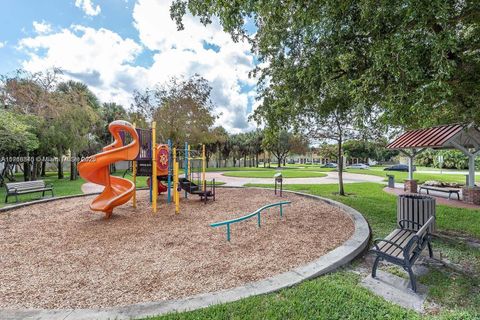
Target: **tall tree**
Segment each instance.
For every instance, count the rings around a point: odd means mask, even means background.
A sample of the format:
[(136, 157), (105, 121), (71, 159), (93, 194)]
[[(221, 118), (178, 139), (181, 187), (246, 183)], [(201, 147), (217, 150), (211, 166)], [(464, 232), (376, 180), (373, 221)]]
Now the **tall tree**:
[[(54, 91), (58, 83), (58, 80), (61, 73), (58, 69), (54, 69), (36, 73), (29, 73), (22, 70), (18, 70), (14, 73), (9, 75), (0, 76), (0, 105), (4, 108), (20, 114), (27, 115), (32, 122), (31, 126), (34, 133), (40, 142), (39, 147), (28, 152), (29, 157), (25, 157), (23, 163), (25, 180), (36, 179), (39, 163), (36, 161), (38, 157), (42, 158), (54, 154), (54, 147), (52, 144), (52, 129), (51, 131), (52, 120), (61, 114), (57, 107)], [(42, 159), (42, 168), (46, 162)]]
[[(71, 81), (59, 83), (56, 92), (62, 111), (61, 114), (56, 120), (56, 130), (62, 133), (62, 137), (58, 141), (59, 154), (63, 154), (66, 150), (63, 148), (68, 148), (70, 152), (70, 180), (77, 180), (77, 158), (80, 153), (89, 146), (89, 140), (93, 137), (89, 134), (93, 131), (97, 131), (100, 126), (98, 113), (100, 105), (95, 95), (91, 92), (87, 86), (82, 83)], [(63, 165), (60, 162), (59, 168)]]
[(255, 166), (258, 167), (258, 163), (259, 161), (258, 159), (259, 155), (263, 150), (263, 144), (264, 134), (262, 130), (258, 129), (257, 130), (249, 132), (248, 135), (249, 139), (248, 137), (250, 151), (254, 158)]
[[(32, 151), (37, 149), (39, 146), (39, 141), (35, 134), (32, 125), (31, 127), (32, 116), (27, 116), (0, 109), (0, 157), (3, 167), (0, 173), (0, 185), (1, 187), (7, 175), (11, 160), (13, 157), (26, 156)], [(9, 177), (8, 178), (13, 179), (13, 177)]]
[(148, 89), (144, 92), (135, 92), (134, 97), (135, 102), (134, 107), (135, 111), (145, 116), (146, 119), (151, 119), (156, 121), (158, 138), (164, 141), (171, 138), (175, 146), (180, 146), (186, 141), (193, 145), (203, 143), (205, 139), (205, 135), (213, 125), (216, 118), (213, 114), (213, 104), (210, 98), (211, 88), (207, 80), (195, 74), (193, 77), (186, 79), (173, 77), (167, 84), (159, 85), (154, 89)]
[(216, 167), (220, 167), (220, 161), (221, 149), (222, 145), (224, 145), (228, 138), (228, 134), (226, 130), (221, 126), (212, 128), (206, 135), (205, 133), (204, 143), (206, 147), (207, 168), (212, 155), (216, 154)]
[(263, 145), (264, 149), (270, 152), (274, 155), (277, 160), (277, 167), (280, 167), (284, 161), (285, 158), (293, 147), (293, 134), (292, 134), (285, 130), (278, 130), (274, 128), (265, 128), (265, 135), (263, 141)]

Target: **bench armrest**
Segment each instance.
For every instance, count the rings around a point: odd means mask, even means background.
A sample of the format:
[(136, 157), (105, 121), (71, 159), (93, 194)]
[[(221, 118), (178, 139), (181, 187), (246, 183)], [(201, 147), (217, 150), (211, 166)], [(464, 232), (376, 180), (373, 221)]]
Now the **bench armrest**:
[(55, 187), (54, 186), (53, 184), (48, 184), (47, 186), (47, 184), (44, 186), (51, 188)]
[(404, 224), (405, 222), (410, 223), (417, 226), (419, 228), (423, 227), (423, 225), (411, 220), (405, 219), (398, 221), (399, 228), (400, 227), (402, 229), (407, 229), (404, 226)]
[(384, 239), (380, 238), (378, 238), (374, 240), (374, 244), (375, 248), (377, 251), (381, 251), (382, 250), (378, 247), (378, 243), (381, 242), (385, 242), (394, 246), (399, 249), (403, 250), (404, 248), (397, 244), (389, 240)]

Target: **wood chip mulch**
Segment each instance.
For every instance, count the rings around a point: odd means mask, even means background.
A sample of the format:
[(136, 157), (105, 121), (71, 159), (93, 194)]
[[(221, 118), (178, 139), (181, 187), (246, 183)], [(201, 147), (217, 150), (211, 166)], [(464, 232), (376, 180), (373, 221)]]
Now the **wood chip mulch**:
[(343, 211), (320, 201), (285, 192), (283, 199), (291, 200), (292, 204), (284, 208), (284, 217), (280, 218), (278, 208), (268, 209), (262, 216), (262, 227), (257, 229), (255, 218), (232, 225), (232, 241), (227, 243), (225, 227), (211, 228), (210, 223), (242, 216), (264, 205), (282, 200), (268, 190), (246, 189), (221, 189), (217, 190), (217, 201), (204, 204), (195, 196), (181, 200), (181, 213), (175, 216), (173, 204), (167, 204), (165, 194), (159, 197), (158, 213), (152, 216), (147, 191), (138, 192), (138, 206), (135, 210), (130, 203), (115, 209), (112, 218), (105, 220), (102, 214), (91, 212), (88, 206), (93, 197), (78, 198), (35, 205), (0, 214), (0, 307), (12, 309), (25, 308), (92, 308), (125, 305), (134, 303), (181, 298), (204, 292), (216, 291), (263, 279), (312, 261), (339, 246), (351, 236), (354, 230), (353, 222)]

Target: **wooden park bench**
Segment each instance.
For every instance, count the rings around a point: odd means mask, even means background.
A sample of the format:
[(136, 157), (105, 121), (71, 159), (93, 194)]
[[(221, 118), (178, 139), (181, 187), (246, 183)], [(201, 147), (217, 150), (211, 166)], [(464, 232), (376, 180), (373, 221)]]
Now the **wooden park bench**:
[(377, 255), (372, 270), (372, 277), (376, 277), (376, 272), (379, 262), (382, 260), (401, 266), (409, 274), (412, 290), (417, 292), (415, 276), (411, 269), (425, 247), (428, 246), (429, 256), (433, 257), (432, 247), (430, 242), (431, 236), (429, 232), (429, 228), (435, 221), (434, 215), (428, 219), (426, 223), (422, 225), (410, 220), (403, 220), (399, 221), (399, 228), (395, 230), (384, 239), (378, 239), (374, 240), (374, 247), (369, 251)]
[(52, 197), (54, 196), (53, 185), (46, 185), (44, 180), (38, 180), (34, 181), (19, 182), (9, 183), (5, 183), (6, 191), (5, 203), (7, 203), (9, 196), (15, 196), (17, 203), (18, 201), (18, 195), (27, 194), (31, 193), (42, 192), (42, 197), (44, 197), (46, 191), (51, 191)]
[(421, 185), (419, 188), (419, 193), (421, 193), (421, 189), (426, 190), (426, 193), (429, 194), (429, 190), (430, 191), (442, 192), (450, 194), (448, 196), (449, 201), (451, 198), (451, 193), (456, 194), (457, 198), (457, 200), (460, 200), (459, 194), (460, 190), (459, 189), (444, 187), (438, 187), (425, 185)]

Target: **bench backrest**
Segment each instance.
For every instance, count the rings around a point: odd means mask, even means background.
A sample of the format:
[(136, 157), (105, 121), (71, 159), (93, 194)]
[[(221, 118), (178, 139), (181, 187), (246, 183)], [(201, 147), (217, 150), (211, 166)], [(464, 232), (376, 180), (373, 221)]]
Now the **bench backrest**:
[(431, 216), (427, 221), (416, 233), (416, 234), (421, 241), (429, 231), (429, 227), (434, 223), (435, 217), (433, 216)]
[(7, 190), (11, 190), (16, 189), (17, 191), (33, 189), (39, 188), (44, 188), (46, 183), (42, 180), (36, 180), (34, 181), (18, 182), (10, 183), (6, 183), (5, 185)]
[(429, 230), (432, 225), (435, 221), (435, 217), (431, 216), (415, 234), (415, 235), (409, 242), (406, 246), (406, 252), (408, 259), (410, 259), (416, 255), (418, 255), (420, 252), (417, 251), (418, 247), (423, 247), (425, 244), (425, 240), (426, 242), (425, 236), (429, 234), (430, 232)]
[[(431, 216), (436, 216), (436, 202), (435, 198), (430, 197), (426, 196), (416, 195), (410, 195), (402, 195), (397, 198), (397, 224), (402, 220), (406, 220), (415, 222), (415, 224), (405, 223), (404, 228), (416, 232), (421, 228), (416, 224), (424, 225), (428, 220)], [(429, 229), (430, 233), (435, 233), (435, 222), (430, 225)]]

